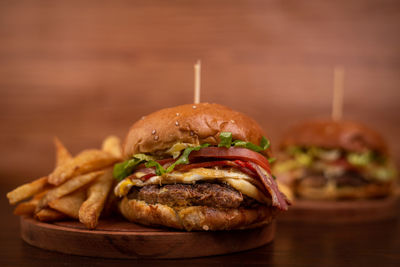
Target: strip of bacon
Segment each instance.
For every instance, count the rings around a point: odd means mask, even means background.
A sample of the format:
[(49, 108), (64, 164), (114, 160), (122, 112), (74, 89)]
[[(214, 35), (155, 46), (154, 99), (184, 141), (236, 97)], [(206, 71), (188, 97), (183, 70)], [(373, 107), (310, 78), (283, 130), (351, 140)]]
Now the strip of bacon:
[(139, 178), (135, 175), (139, 172), (145, 174), (138, 179), (141, 179), (143, 181), (144, 181), (156, 175), (155, 170), (155, 168), (145, 168), (143, 164), (143, 167), (135, 171), (134, 173), (127, 177), (127, 178), (132, 179), (137, 179)]
[(143, 181), (145, 181), (149, 179), (154, 176), (156, 176), (156, 174), (154, 173), (150, 173), (148, 174), (147, 174), (141, 177), (140, 179)]
[(250, 163), (257, 172), (258, 176), (260, 177), (261, 181), (270, 194), (272, 199), (272, 205), (282, 210), (287, 210), (290, 203), (287, 199), (279, 190), (275, 181), (272, 176), (270, 176), (268, 172), (262, 170), (260, 166), (254, 163), (250, 162)]
[(248, 162), (253, 162), (260, 166), (269, 173), (271, 174), (270, 165), (267, 159), (261, 154), (246, 148), (236, 147), (225, 148), (223, 147), (206, 147), (197, 151), (193, 151), (189, 156), (190, 162), (192, 159), (201, 158), (227, 159), (230, 160), (240, 160)]

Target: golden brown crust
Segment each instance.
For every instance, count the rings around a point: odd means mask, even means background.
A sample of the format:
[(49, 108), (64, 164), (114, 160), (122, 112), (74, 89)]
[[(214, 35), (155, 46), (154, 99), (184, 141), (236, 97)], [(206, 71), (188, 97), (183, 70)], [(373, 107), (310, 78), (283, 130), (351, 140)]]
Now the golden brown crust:
[(159, 204), (152, 205), (138, 200), (125, 198), (124, 197), (119, 204), (119, 210), (124, 217), (130, 221), (153, 226), (163, 226), (190, 231), (195, 230), (226, 230), (250, 228), (254, 225), (262, 223), (270, 223), (278, 211), (274, 208), (265, 206), (255, 209), (219, 209), (203, 206), (195, 206), (177, 209), (165, 205)]
[(298, 186), (296, 189), (296, 195), (300, 198), (304, 199), (323, 200), (328, 200), (351, 199), (367, 199), (385, 197), (391, 195), (393, 192), (393, 183), (383, 183), (381, 184), (368, 184), (364, 186), (354, 187), (345, 187), (327, 186), (319, 188), (315, 188), (307, 186)]
[(124, 143), (124, 153), (127, 158), (137, 153), (150, 153), (158, 151), (165, 151), (178, 142), (196, 144), (208, 143), (216, 146), (219, 142), (219, 134), (222, 132), (232, 132), (233, 138), (254, 143), (259, 144), (264, 134), (260, 126), (252, 119), (245, 115), (218, 104), (203, 103), (195, 105), (193, 104), (184, 105), (160, 110), (144, 117), (133, 125), (130, 129)]
[(326, 148), (340, 148), (348, 151), (359, 152), (363, 152), (367, 150), (374, 150), (383, 154), (387, 154), (387, 147), (385, 142), (381, 136), (378, 133), (362, 124), (349, 121), (317, 120), (311, 120), (297, 125), (291, 128), (284, 136), (281, 143), (280, 148), (284, 149), (290, 146), (314, 146)]

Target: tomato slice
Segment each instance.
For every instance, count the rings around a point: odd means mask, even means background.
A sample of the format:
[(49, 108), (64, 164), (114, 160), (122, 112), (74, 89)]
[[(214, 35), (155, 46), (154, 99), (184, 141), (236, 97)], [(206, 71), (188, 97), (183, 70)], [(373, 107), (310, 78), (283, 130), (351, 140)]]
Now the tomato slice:
[(268, 160), (262, 155), (246, 148), (234, 147), (227, 148), (221, 147), (208, 147), (200, 149), (199, 151), (194, 151), (190, 153), (189, 159), (202, 158), (208, 158), (229, 159), (249, 161), (257, 164), (267, 171), (269, 173), (271, 173), (270, 166)]

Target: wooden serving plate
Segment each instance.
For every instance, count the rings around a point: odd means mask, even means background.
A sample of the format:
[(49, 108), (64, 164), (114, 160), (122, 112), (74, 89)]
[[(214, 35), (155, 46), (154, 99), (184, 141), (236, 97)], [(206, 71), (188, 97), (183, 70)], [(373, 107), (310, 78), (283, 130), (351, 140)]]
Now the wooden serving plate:
[(312, 222), (319, 223), (345, 223), (358, 223), (380, 221), (394, 218), (398, 215), (399, 197), (395, 195), (383, 199), (343, 201), (326, 201), (304, 200), (294, 200), (288, 211), (282, 214), (278, 218), (279, 221), (290, 222), (304, 222), (308, 223)]
[(45, 249), (69, 254), (108, 258), (181, 258), (198, 257), (231, 253), (252, 249), (265, 245), (273, 240), (275, 231), (275, 223), (252, 229), (228, 231), (208, 232), (196, 232), (176, 231), (164, 228), (164, 229), (151, 228), (121, 220), (101, 220), (96, 230), (87, 230), (79, 221), (62, 221), (54, 223), (46, 223), (40, 222), (30, 217), (20, 217), (22, 239), (31, 245)]

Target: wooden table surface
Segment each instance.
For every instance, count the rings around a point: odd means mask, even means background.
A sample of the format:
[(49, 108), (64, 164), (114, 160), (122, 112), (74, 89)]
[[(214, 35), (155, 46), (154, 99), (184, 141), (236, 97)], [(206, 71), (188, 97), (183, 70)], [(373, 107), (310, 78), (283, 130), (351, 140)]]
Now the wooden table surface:
[[(400, 266), (400, 220), (395, 220), (359, 225), (330, 225), (284, 224), (280, 223), (273, 243), (260, 248), (244, 252), (221, 256), (178, 260), (117, 260), (74, 256), (42, 250), (26, 244), (19, 236), (19, 218), (12, 215), (12, 206), (11, 208), (3, 197), (1, 201), (0, 240), (0, 266), (103, 266), (108, 265), (119, 266), (152, 266), (157, 265), (194, 266), (239, 264), (254, 265), (267, 264), (271, 266), (392, 266)], [(7, 186), (2, 186), (0, 194), (4, 196)]]
[(280, 266), (400, 266), (400, 223), (393, 221), (364, 225), (343, 226), (279, 225), (276, 239), (273, 244), (247, 252), (224, 256), (185, 260), (154, 261), (150, 260), (131, 260), (127, 261), (70, 256), (44, 251), (25, 244), (19, 237), (18, 218), (14, 216), (4, 197), (5, 193), (19, 184), (48, 173), (53, 165), (52, 136), (58, 136), (74, 154), (85, 148), (99, 146), (102, 139), (109, 134), (124, 136), (131, 123), (148, 113), (164, 107), (187, 103), (192, 100), (193, 74), (192, 64), (199, 58), (203, 59), (202, 100), (224, 104), (254, 117), (266, 131), (274, 146), (278, 143), (281, 133), (294, 122), (317, 116), (330, 116), (333, 66), (340, 64), (346, 67), (344, 117), (361, 121), (381, 131), (389, 143), (396, 162), (400, 164), (400, 104), (400, 48), (400, 3), (395, 0), (301, 1), (295, 0), (183, 1), (179, 0), (169, 1), (82, 0), (78, 1), (9, 1), (0, 2), (0, 196), (1, 217), (0, 224), (0, 266), (52, 266), (153, 265), (157, 263), (180, 265), (227, 265), (232, 263), (265, 264)]

